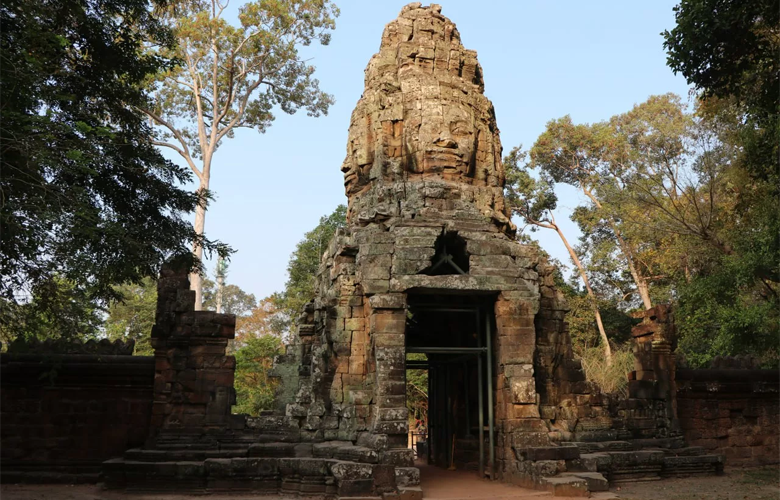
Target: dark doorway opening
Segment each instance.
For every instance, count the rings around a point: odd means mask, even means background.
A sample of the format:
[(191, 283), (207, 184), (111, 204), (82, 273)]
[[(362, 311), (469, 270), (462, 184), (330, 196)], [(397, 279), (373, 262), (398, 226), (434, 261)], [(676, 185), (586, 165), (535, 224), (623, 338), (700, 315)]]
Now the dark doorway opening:
[(494, 297), (485, 295), (427, 294), (407, 295), (409, 311), (406, 328), (407, 369), (427, 370), (427, 422), (423, 423), (426, 435), (417, 444), (418, 456), (432, 465), (447, 468), (474, 470), (481, 476), (494, 477), (493, 468), (495, 461), (493, 375), (490, 368), (493, 364), (492, 344)]

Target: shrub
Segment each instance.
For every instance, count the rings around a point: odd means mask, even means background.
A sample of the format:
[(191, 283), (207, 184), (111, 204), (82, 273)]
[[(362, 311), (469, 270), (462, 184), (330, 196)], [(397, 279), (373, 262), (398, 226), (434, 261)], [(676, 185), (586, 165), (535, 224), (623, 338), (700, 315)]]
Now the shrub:
[(613, 359), (611, 366), (607, 364), (603, 348), (599, 346), (584, 349), (581, 354), (582, 365), (588, 380), (599, 384), (604, 393), (617, 393), (624, 397), (627, 396), (627, 374), (633, 370), (634, 358), (630, 343), (626, 343), (612, 349)]

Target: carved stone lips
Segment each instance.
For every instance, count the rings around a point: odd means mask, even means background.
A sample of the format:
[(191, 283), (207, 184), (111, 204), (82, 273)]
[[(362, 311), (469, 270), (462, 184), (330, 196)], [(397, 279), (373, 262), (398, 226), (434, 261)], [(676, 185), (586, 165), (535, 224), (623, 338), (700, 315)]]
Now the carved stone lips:
[(452, 149), (438, 148), (433, 149), (426, 149), (425, 154), (426, 158), (433, 159), (441, 161), (452, 161), (457, 162), (462, 161), (463, 154)]

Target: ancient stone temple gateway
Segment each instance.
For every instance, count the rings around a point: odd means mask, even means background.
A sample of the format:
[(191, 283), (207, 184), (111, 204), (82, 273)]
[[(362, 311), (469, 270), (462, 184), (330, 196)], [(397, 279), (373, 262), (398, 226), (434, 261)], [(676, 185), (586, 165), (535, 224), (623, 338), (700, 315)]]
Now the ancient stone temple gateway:
[[(223, 351), (232, 329), (209, 325), (222, 322), (218, 316), (202, 321), (183, 298), (190, 294), (180, 273), (161, 280), (159, 321), (154, 333), (157, 367), (153, 435), (145, 449), (128, 451), (124, 459), (107, 464), (108, 483), (127, 488), (187, 487), (211, 491), (243, 489), (335, 497), (395, 495), (419, 499), (419, 473), (407, 444), (406, 367), (427, 367), (430, 375), (430, 421), (429, 460), (436, 465), (471, 467), (481, 476), (551, 489), (559, 493), (582, 494), (607, 487), (606, 478), (659, 477), (670, 454), (662, 451), (634, 451), (642, 445), (624, 439), (655, 439), (653, 447), (680, 448), (682, 444), (673, 414), (655, 380), (636, 380), (647, 393), (619, 409), (586, 380), (578, 362), (574, 359), (564, 320), (565, 304), (553, 285), (552, 270), (531, 247), (516, 241), (503, 196), (502, 150), (493, 105), (484, 95), (483, 73), (474, 51), (464, 49), (455, 25), (441, 14), (440, 6), (412, 3), (385, 27), (379, 52), (371, 58), (365, 73), (365, 90), (352, 115), (343, 172), (349, 204), (346, 228), (335, 235), (321, 261), (316, 298), (299, 320), (298, 340), (276, 364), (281, 383), (277, 415), (253, 418), (228, 414), (233, 397), (231, 359)], [(718, 457), (706, 457), (688, 469), (713, 472), (722, 467)], [(425, 353), (426, 360), (407, 365), (409, 353)], [(654, 352), (643, 353), (652, 365)], [(605, 450), (614, 454), (584, 453)]]
[[(103, 464), (102, 478), (108, 487), (131, 490), (244, 491), (326, 498), (373, 497), (416, 499), (423, 497), (412, 450), (407, 448), (406, 369), (423, 368), (429, 371), (429, 463), (475, 470), (475, 476), (546, 489), (561, 495), (584, 495), (607, 488), (607, 481), (647, 480), (678, 474), (704, 474), (722, 472), (723, 458), (684, 444), (681, 423), (696, 425), (696, 439), (708, 441), (708, 404), (700, 403), (713, 386), (698, 373), (685, 373), (678, 388), (674, 362), (675, 339), (672, 312), (662, 306), (645, 312), (642, 324), (635, 328), (636, 370), (629, 375), (629, 398), (603, 394), (585, 376), (573, 353), (564, 318), (567, 306), (553, 284), (553, 270), (532, 247), (518, 243), (504, 203), (501, 146), (493, 106), (485, 96), (482, 70), (474, 52), (464, 48), (454, 24), (442, 15), (440, 6), (412, 3), (385, 27), (379, 51), (366, 68), (365, 90), (352, 115), (343, 170), (349, 206), (347, 227), (335, 235), (321, 261), (316, 297), (299, 320), (296, 341), (274, 367), (280, 383), (275, 413), (258, 417), (231, 414), (235, 360), (224, 351), (234, 333), (235, 317), (195, 310), (186, 270), (167, 265), (158, 284), (157, 321), (152, 333), (155, 356), (127, 368), (139, 389), (115, 403), (145, 409), (144, 394), (152, 393), (151, 416), (142, 429), (128, 423), (132, 438), (118, 437), (90, 457), (111, 457), (124, 441), (136, 447)], [(750, 378), (726, 376), (759, 395), (740, 406), (730, 402), (729, 425), (777, 424), (777, 376), (755, 373)], [(40, 463), (28, 458), (21, 439), (10, 455), (3, 454), (4, 478), (10, 463), (29, 468)], [(766, 438), (764, 449), (777, 455), (777, 434)], [(684, 394), (679, 410), (692, 412), (684, 419), (678, 414), (677, 399)]]

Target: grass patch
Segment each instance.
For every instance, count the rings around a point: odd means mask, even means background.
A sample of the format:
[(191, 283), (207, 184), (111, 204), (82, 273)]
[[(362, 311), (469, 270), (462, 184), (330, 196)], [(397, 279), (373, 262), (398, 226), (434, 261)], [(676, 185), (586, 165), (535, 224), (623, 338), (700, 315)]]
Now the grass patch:
[(599, 384), (604, 393), (618, 393), (625, 397), (627, 393), (627, 374), (634, 369), (634, 357), (630, 345), (627, 343), (612, 350), (612, 365), (607, 363), (603, 348), (595, 347), (585, 349), (580, 355), (584, 371), (588, 380)]

